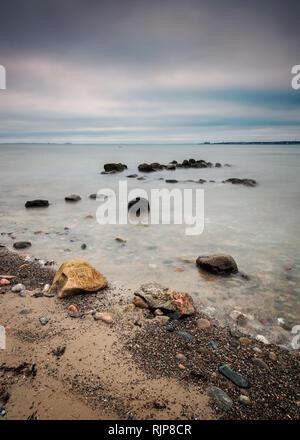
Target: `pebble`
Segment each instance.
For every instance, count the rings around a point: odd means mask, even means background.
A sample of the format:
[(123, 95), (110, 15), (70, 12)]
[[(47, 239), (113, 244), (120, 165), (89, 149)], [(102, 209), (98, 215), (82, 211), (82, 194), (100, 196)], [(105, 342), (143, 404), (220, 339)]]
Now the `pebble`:
[(248, 396), (244, 395), (240, 395), (238, 400), (242, 403), (248, 405), (250, 405), (251, 402)]
[(252, 343), (251, 339), (250, 339), (246, 337), (241, 337), (239, 340), (242, 345), (251, 345)]
[(11, 291), (15, 293), (21, 292), (21, 291), (25, 290), (25, 286), (24, 285), (19, 283), (12, 287)]
[(261, 354), (262, 352), (262, 350), (258, 347), (254, 347), (253, 350), (254, 351), (257, 353)]
[(41, 325), (45, 326), (49, 321), (49, 319), (45, 317), (41, 317), (40, 319), (39, 317), (39, 320), (41, 324)]
[(43, 290), (42, 291), (43, 293), (47, 293), (49, 291), (50, 287), (50, 285), (49, 284), (45, 284)]
[(209, 396), (211, 397), (220, 408), (224, 410), (228, 410), (232, 407), (233, 403), (229, 396), (222, 390), (219, 388), (214, 386), (210, 386), (207, 391)]
[(21, 291), (18, 295), (21, 297), (25, 298), (26, 297), (26, 293), (23, 291)]
[(3, 286), (11, 284), (10, 283), (10, 281), (4, 278), (3, 277), (0, 281), (0, 285)]
[(30, 314), (32, 310), (29, 308), (23, 308), (20, 312), (20, 314), (25, 315), (29, 314), (29, 312)]
[(274, 352), (270, 352), (269, 355), (269, 359), (273, 361), (276, 361), (277, 358), (275, 353)]
[(219, 372), (239, 387), (244, 388), (249, 388), (250, 384), (248, 380), (243, 376), (239, 373), (233, 370), (229, 367), (230, 366), (226, 364), (219, 367)]
[(116, 237), (115, 240), (121, 243), (126, 243), (126, 240), (121, 237)]
[(177, 334), (182, 337), (186, 339), (190, 340), (194, 339), (194, 336), (188, 332), (184, 331), (177, 331)]
[(179, 369), (185, 370), (187, 368), (185, 366), (179, 363), (178, 366)]
[(81, 246), (81, 249), (84, 250), (88, 247), (87, 246), (84, 242)]
[(181, 361), (186, 360), (186, 358), (182, 353), (178, 353), (177, 352), (176, 357), (178, 360), (183, 360)]
[(69, 311), (74, 312), (78, 312), (78, 308), (74, 305), (70, 305), (68, 308)]
[(218, 347), (218, 345), (213, 341), (211, 341), (207, 344), (214, 350), (216, 350)]
[(231, 336), (235, 338), (239, 338), (243, 336), (243, 334), (240, 330), (235, 328), (231, 328), (229, 331)]
[(257, 340), (267, 345), (269, 344), (269, 341), (262, 335), (257, 335), (256, 338)]
[(197, 320), (197, 326), (202, 329), (209, 329), (211, 326), (211, 324), (209, 320), (205, 319), (201, 319), (203, 318)]
[(162, 309), (156, 309), (154, 312), (155, 316), (162, 316), (163, 314), (164, 313), (160, 310)]
[(114, 322), (112, 317), (109, 313), (103, 312), (96, 312), (94, 315), (94, 320), (100, 320), (108, 324), (110, 324)]
[(6, 411), (4, 407), (0, 407), (0, 415), (4, 417), (6, 415)]
[(238, 339), (234, 338), (233, 337), (230, 341), (230, 345), (233, 347), (237, 348), (240, 347), (240, 344)]
[(176, 271), (178, 272), (179, 270), (181, 272), (185, 270), (181, 267), (176, 267), (175, 270)]
[(262, 359), (258, 358), (253, 358), (252, 360), (254, 364), (258, 365), (257, 366), (267, 370), (269, 370), (268, 366), (267, 365)]

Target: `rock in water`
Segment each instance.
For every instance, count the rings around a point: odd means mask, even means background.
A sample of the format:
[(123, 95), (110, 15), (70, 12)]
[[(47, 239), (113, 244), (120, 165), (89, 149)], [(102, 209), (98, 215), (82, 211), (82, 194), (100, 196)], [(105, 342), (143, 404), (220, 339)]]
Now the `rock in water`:
[(27, 208), (40, 207), (48, 207), (49, 205), (49, 204), (48, 200), (31, 200), (33, 201), (28, 201), (25, 203), (25, 207)]
[(71, 195), (65, 197), (65, 201), (75, 202), (81, 200), (81, 197), (80, 196), (75, 194), (71, 194)]
[[(192, 315), (195, 311), (193, 303), (191, 296), (187, 293), (183, 293), (179, 292), (166, 288), (155, 282), (151, 282), (141, 285), (139, 290), (135, 292), (135, 297), (140, 297), (149, 308), (153, 310), (156, 309), (160, 309), (163, 311), (172, 312), (176, 312), (178, 315), (178, 317)], [(134, 299), (134, 304), (137, 305), (138, 301)]]
[(225, 180), (224, 183), (241, 184), (252, 187), (256, 186), (257, 182), (253, 179), (249, 179), (245, 178), (246, 179), (233, 178), (232, 178)]
[[(148, 200), (144, 198), (138, 197), (128, 202), (128, 209), (129, 213), (134, 215), (135, 214), (138, 216), (140, 216), (141, 212), (143, 214), (148, 214), (146, 213), (150, 212), (150, 205)], [(133, 207), (134, 205), (134, 209)]]
[(19, 241), (21, 242), (15, 242), (13, 245), (14, 248), (17, 249), (23, 249), (27, 248), (31, 246), (31, 242), (23, 241)]
[(230, 380), (236, 385), (239, 387), (244, 388), (249, 388), (250, 384), (248, 380), (239, 373), (238, 373), (233, 370), (226, 364), (220, 367), (219, 368), (219, 372), (224, 376)]
[(107, 286), (107, 282), (106, 278), (91, 265), (87, 262), (81, 259), (73, 259), (67, 261), (61, 265), (55, 276), (50, 289), (50, 293), (56, 293), (59, 298), (65, 297), (73, 294), (95, 292), (99, 291)]
[(108, 163), (110, 164), (105, 164), (104, 167), (105, 172), (109, 172), (113, 171), (120, 172), (124, 170), (125, 169), (127, 169), (127, 165), (120, 163)]
[(230, 409), (233, 404), (232, 400), (230, 398), (224, 391), (217, 387), (213, 386), (212, 386), (208, 388), (208, 394), (215, 402), (221, 409), (226, 410)]
[(234, 259), (229, 255), (212, 255), (210, 256), (199, 256), (196, 261), (197, 265), (201, 268), (209, 272), (216, 274), (223, 275), (227, 275), (233, 273), (237, 273), (238, 269), (237, 265)]

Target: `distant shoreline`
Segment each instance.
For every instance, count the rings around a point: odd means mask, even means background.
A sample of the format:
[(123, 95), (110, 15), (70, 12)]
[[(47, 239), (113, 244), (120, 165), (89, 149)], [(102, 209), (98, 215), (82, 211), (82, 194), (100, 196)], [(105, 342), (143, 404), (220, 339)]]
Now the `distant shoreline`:
[(233, 142), (229, 141), (215, 142), (182, 142), (178, 143), (176, 142), (127, 142), (123, 143), (119, 142), (105, 142), (93, 143), (85, 142), (81, 143), (73, 142), (0, 142), (0, 145), (61, 145), (65, 146), (74, 145), (108, 145), (117, 146), (140, 145), (192, 145), (196, 146), (201, 145), (209, 146), (218, 145), (300, 145), (300, 140), (298, 141), (249, 141)]

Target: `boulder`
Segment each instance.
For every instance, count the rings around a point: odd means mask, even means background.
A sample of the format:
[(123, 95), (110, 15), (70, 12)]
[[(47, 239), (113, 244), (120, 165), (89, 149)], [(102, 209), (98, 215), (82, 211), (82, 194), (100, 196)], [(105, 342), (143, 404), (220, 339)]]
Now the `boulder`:
[(127, 165), (120, 163), (107, 163), (109, 164), (104, 164), (104, 168), (105, 172), (112, 172), (110, 171), (120, 172), (124, 170), (125, 169), (127, 169)]
[(228, 275), (232, 273), (237, 273), (238, 269), (237, 265), (234, 259), (229, 255), (212, 255), (210, 256), (199, 256), (196, 261), (197, 265), (201, 268), (207, 271), (215, 274), (224, 275)]
[(169, 170), (176, 170), (176, 164), (170, 164), (166, 166), (166, 169)]
[(80, 196), (75, 194), (71, 194), (71, 195), (65, 197), (65, 201), (72, 202), (76, 202), (82, 199), (81, 198)]
[(49, 205), (49, 201), (47, 200), (42, 200), (38, 199), (36, 200), (28, 201), (25, 203), (25, 207), (27, 208), (44, 207), (48, 207)]
[(135, 293), (135, 297), (133, 302), (137, 307), (141, 307), (139, 297), (144, 301), (141, 303), (144, 308), (146, 304), (151, 310), (159, 309), (164, 312), (171, 313), (176, 313), (177, 316), (180, 317), (186, 316), (194, 314), (195, 310), (191, 296), (187, 293), (183, 293), (172, 290), (165, 287), (155, 282), (151, 282), (142, 285)]
[(174, 179), (166, 179), (165, 182), (168, 183), (178, 183), (178, 180)]
[(95, 193), (91, 194), (90, 194), (89, 198), (92, 199), (96, 199), (97, 198), (97, 194)]
[(23, 249), (27, 248), (31, 246), (31, 242), (23, 241), (18, 241), (20, 242), (15, 242), (13, 245), (14, 248), (17, 249)]
[(221, 163), (215, 163), (215, 167), (221, 167), (222, 166)]
[(96, 292), (106, 287), (107, 286), (107, 282), (106, 278), (91, 265), (87, 262), (81, 259), (73, 259), (67, 261), (61, 265), (55, 276), (50, 289), (50, 294), (52, 293), (57, 294), (58, 298), (61, 298), (75, 294), (84, 293)]
[(138, 170), (141, 172), (151, 172), (155, 171), (155, 167), (154, 169), (150, 164), (145, 163), (138, 165)]

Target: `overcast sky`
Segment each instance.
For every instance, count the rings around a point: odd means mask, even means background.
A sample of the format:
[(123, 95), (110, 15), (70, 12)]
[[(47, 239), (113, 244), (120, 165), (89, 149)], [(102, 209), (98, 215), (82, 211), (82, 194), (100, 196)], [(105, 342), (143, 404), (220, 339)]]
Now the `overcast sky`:
[(183, 142), (300, 139), (300, 91), (291, 88), (291, 67), (300, 63), (300, 0), (281, 1), (273, 0), (147, 0), (42, 0), (2, 0), (0, 7), (0, 62), (7, 70), (7, 90), (0, 90), (0, 142), (119, 142)]

